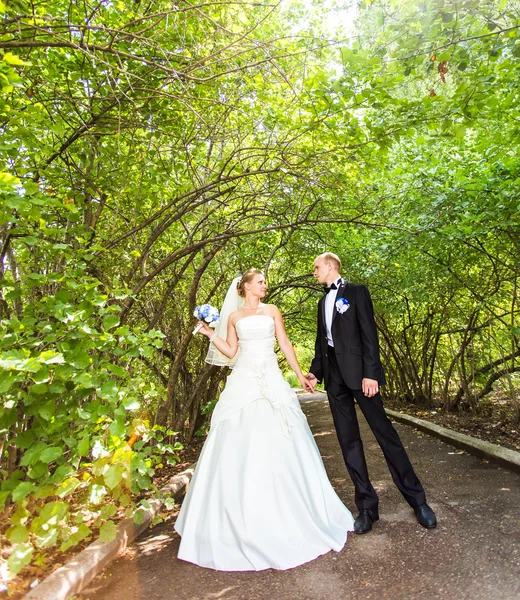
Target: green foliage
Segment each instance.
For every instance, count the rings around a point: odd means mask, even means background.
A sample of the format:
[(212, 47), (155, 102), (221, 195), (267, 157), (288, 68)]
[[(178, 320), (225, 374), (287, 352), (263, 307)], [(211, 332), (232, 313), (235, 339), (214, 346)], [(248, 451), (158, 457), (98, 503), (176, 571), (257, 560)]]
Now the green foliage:
[[(4, 177), (2, 191), (2, 213), (6, 214), (17, 198), (24, 198), (13, 223), (17, 233), (16, 257), (25, 266), (23, 282), (16, 281), (9, 269), (1, 283), (2, 297), (16, 309), (0, 325), (0, 361), (2, 404), (0, 408), (0, 434), (17, 460), (18, 469), (4, 472), (0, 495), (3, 506), (9, 506), (12, 525), (5, 534), (13, 546), (8, 568), (14, 575), (30, 561), (34, 551), (58, 546), (65, 550), (79, 543), (98, 529), (103, 540), (112, 539), (116, 525), (110, 520), (119, 510), (131, 514), (141, 491), (150, 488), (154, 469), (168, 463), (175, 463), (180, 443), (167, 443), (175, 434), (138, 417), (144, 397), (144, 380), (137, 385), (130, 372), (130, 365), (137, 357), (148, 356), (161, 347), (164, 335), (159, 331), (119, 325), (120, 301), (128, 297), (128, 290), (109, 287), (88, 272), (94, 255), (83, 243), (59, 244), (65, 233), (53, 219), (57, 203), (29, 185), (22, 188), (19, 179)], [(40, 229), (46, 232), (39, 240), (37, 250), (31, 239), (35, 217)], [(141, 439), (131, 447), (126, 443), (134, 432)], [(28, 270), (45, 263), (45, 271)]]
[(433, 2), (422, 5), (411, 2), (375, 2), (360, 13), (357, 25), (360, 35), (352, 47), (340, 50), (345, 71), (335, 89), (340, 90), (346, 82), (357, 87), (356, 100), (364, 110), (358, 112), (365, 130), (375, 137), (372, 156), (364, 155), (364, 169), (358, 175), (359, 194), (364, 196), (366, 209), (373, 212), (372, 229), (326, 232), (331, 247), (338, 249), (351, 279), (367, 283), (374, 296), (389, 382), (386, 395), (451, 408), (466, 406), (477, 408), (481, 399), (492, 391), (494, 383), (502, 378), (510, 384), (510, 398), (520, 419), (520, 405), (516, 399), (520, 352), (518, 335), (514, 333), (518, 318), (520, 207), (518, 200), (518, 97), (513, 88), (519, 71), (517, 3)]
[[(426, 2), (387, 0), (361, 3), (351, 38), (318, 6), (289, 1), (280, 6), (211, 3), (180, 8), (163, 1), (92, 5), (54, 0), (33, 6), (24, 1), (0, 6), (4, 15), (0, 45), (0, 387), (0, 503), (11, 522), (4, 533), (12, 548), (8, 568), (14, 573), (58, 547), (64, 552), (94, 535), (111, 540), (118, 518), (143, 506), (143, 491), (153, 490), (153, 472), (176, 460), (181, 441), (204, 432), (227, 371), (204, 365), (207, 341), (191, 335), (194, 304), (221, 302), (230, 278), (252, 266), (266, 269), (270, 301), (280, 305), (304, 371), (312, 358), (319, 290), (311, 275), (313, 257), (331, 248), (343, 258), (345, 277), (368, 285), (374, 297), (388, 379), (387, 395), (451, 407), (474, 406), (500, 382), (516, 397), (519, 349), (518, 294), (520, 227), (518, 137), (520, 41), (517, 1), (433, 0)], [(338, 5), (330, 14), (338, 25), (349, 11)]]

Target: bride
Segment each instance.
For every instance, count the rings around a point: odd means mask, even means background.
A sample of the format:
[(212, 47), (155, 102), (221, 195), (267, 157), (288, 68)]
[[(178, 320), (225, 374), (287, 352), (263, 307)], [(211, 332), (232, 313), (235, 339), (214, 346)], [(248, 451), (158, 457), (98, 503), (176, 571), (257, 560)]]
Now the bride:
[(210, 429), (174, 528), (182, 537), (178, 557), (201, 566), (224, 571), (257, 571), (265, 569), (289, 569), (307, 562), (331, 550), (340, 551), (346, 542), (347, 532), (354, 529), (352, 515), (336, 494), (329, 481), (319, 452), (295, 393), (284, 379), (274, 351), (275, 335), (281, 349), (305, 390), (315, 391), (302, 373), (293, 348), (286, 334), (282, 317), (278, 307), (260, 302), (267, 292), (263, 272), (252, 268), (232, 283), (225, 300), (217, 332), (202, 324), (200, 332), (211, 340), (207, 361), (213, 364), (234, 366), (212, 416)]

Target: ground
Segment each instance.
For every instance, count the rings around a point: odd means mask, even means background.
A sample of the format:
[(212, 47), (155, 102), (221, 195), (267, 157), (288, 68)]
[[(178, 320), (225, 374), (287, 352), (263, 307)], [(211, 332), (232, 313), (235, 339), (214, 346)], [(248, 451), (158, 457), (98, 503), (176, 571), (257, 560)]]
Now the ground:
[[(120, 600), (214, 600), (324, 600), (333, 597), (370, 600), (517, 600), (520, 596), (520, 521), (518, 511), (520, 503), (520, 474), (489, 464), (404, 425), (395, 425), (427, 491), (429, 504), (438, 512), (439, 524), (436, 530), (425, 530), (418, 525), (413, 513), (394, 486), (379, 448), (363, 420), (362, 433), (373, 483), (379, 494), (381, 519), (370, 534), (362, 536), (351, 534), (344, 549), (338, 553), (331, 552), (309, 563), (288, 571), (265, 571), (257, 573), (215, 572), (176, 559), (180, 539), (173, 529), (174, 516), (150, 530), (131, 547), (125, 556), (112, 563), (81, 595), (81, 599)], [(352, 485), (343, 464), (326, 400), (317, 396), (303, 398), (303, 406), (333, 485), (344, 502), (354, 512)]]
[[(495, 398), (494, 402), (486, 404), (486, 409), (478, 413), (467, 411), (455, 413), (444, 411), (440, 408), (428, 409), (408, 403), (385, 402), (388, 407), (472, 436), (518, 451), (520, 450), (520, 436), (515, 424), (511, 404), (499, 398)], [(64, 554), (58, 552), (44, 567), (34, 566), (25, 568), (17, 579), (15, 585), (10, 585), (13, 600), (21, 599), (31, 583), (37, 579), (41, 580), (82, 549), (77, 547)], [(180, 454), (180, 463), (175, 466), (168, 466), (161, 470), (155, 480), (156, 484), (160, 487), (174, 475), (180, 472), (196, 461), (205, 438), (197, 437)], [(138, 545), (128, 550), (128, 557), (137, 551)], [(172, 513), (163, 513), (167, 519), (172, 520)], [(5, 595), (0, 593), (0, 598)], [(425, 434), (415, 434), (420, 436)]]

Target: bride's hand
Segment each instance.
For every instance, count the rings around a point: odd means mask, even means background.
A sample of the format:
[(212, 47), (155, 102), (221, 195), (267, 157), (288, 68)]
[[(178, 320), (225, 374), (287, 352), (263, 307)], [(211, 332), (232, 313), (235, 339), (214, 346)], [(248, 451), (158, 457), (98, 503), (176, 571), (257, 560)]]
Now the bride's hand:
[(200, 333), (208, 337), (209, 337), (213, 334), (213, 330), (203, 321), (199, 320), (196, 327), (200, 326), (200, 329), (198, 329), (197, 333)]
[(300, 383), (305, 391), (311, 393), (315, 393), (314, 384), (310, 382), (307, 378), (302, 375), (299, 379)]

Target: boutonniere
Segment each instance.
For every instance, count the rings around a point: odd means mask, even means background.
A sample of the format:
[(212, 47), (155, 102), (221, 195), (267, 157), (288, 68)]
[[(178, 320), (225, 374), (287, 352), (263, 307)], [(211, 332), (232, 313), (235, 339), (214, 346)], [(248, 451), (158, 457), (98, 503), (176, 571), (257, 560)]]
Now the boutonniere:
[(350, 307), (349, 301), (347, 299), (343, 298), (339, 298), (336, 302), (335, 304), (336, 308), (337, 311), (341, 314), (347, 311)]

